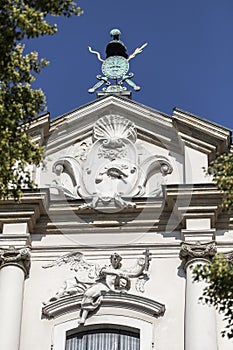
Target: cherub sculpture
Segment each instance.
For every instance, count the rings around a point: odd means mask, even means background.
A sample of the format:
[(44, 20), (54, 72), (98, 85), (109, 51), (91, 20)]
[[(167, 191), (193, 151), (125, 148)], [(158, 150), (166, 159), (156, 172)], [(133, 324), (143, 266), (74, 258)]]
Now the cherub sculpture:
[(96, 310), (100, 305), (104, 295), (109, 292), (121, 293), (125, 293), (131, 289), (131, 278), (137, 278), (136, 287), (137, 291), (143, 292), (145, 283), (148, 278), (148, 272), (150, 260), (150, 255), (148, 250), (146, 250), (143, 257), (138, 258), (135, 265), (131, 268), (123, 269), (121, 261), (122, 257), (117, 253), (113, 253), (110, 257), (110, 264), (102, 267), (96, 264), (90, 263), (85, 260), (82, 253), (76, 252), (68, 254), (43, 267), (46, 268), (67, 263), (70, 265), (70, 269), (76, 271), (76, 276), (70, 279), (65, 281), (54, 297), (50, 298), (46, 304), (53, 302), (68, 295), (81, 295), (82, 297), (79, 324), (84, 324), (90, 311)]

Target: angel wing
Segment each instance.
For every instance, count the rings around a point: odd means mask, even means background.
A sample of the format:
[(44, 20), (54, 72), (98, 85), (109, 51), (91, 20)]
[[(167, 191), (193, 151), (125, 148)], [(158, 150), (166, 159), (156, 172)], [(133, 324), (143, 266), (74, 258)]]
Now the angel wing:
[(48, 268), (56, 266), (60, 266), (64, 264), (69, 264), (69, 266), (70, 270), (74, 270), (74, 271), (79, 273), (83, 273), (88, 276), (89, 279), (96, 279), (99, 275), (100, 270), (100, 266), (98, 264), (90, 263), (84, 259), (84, 258), (83, 254), (77, 251), (76, 251), (64, 255), (50, 263), (43, 266), (41, 267), (46, 268)]

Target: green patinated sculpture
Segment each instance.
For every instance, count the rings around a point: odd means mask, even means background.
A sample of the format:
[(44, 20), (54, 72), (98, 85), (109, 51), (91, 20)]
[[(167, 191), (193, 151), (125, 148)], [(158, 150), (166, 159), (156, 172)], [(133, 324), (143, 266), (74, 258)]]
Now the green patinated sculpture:
[[(123, 42), (119, 40), (119, 36), (121, 33), (119, 29), (114, 29), (109, 33), (114, 39), (108, 43), (106, 47), (106, 58), (107, 59), (103, 60), (100, 55), (98, 51), (93, 51), (89, 46), (89, 51), (96, 54), (98, 58), (102, 63), (102, 72), (105, 76), (97, 75), (98, 82), (94, 86), (88, 90), (89, 93), (93, 93), (100, 87), (104, 84), (107, 85), (102, 90), (107, 93), (117, 93), (128, 90), (126, 87), (122, 86), (124, 82), (131, 86), (135, 91), (139, 91), (140, 87), (135, 84), (131, 79), (133, 78), (134, 74), (132, 73), (128, 73), (129, 69), (129, 61), (138, 54), (142, 52), (143, 48), (147, 46), (147, 42), (139, 48), (137, 48), (129, 57), (126, 48)], [(113, 80), (113, 84), (108, 80), (109, 79)]]

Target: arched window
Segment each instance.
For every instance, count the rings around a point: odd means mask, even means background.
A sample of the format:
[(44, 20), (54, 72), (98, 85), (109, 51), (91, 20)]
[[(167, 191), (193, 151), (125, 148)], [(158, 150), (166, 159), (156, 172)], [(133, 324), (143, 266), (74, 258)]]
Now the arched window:
[[(99, 350), (146, 350), (151, 349), (153, 340), (153, 322), (142, 320), (137, 317), (111, 314), (112, 315), (107, 314), (105, 315), (94, 315), (86, 320), (85, 326), (77, 326), (77, 318), (54, 325), (54, 329), (52, 338), (53, 350)], [(106, 338), (116, 339), (116, 347), (105, 347), (100, 344), (101, 339), (105, 339), (105, 343), (107, 342)], [(93, 345), (93, 337), (96, 341), (97, 345)], [(86, 346), (87, 340), (88, 339), (90, 345)]]
[(114, 325), (103, 325), (103, 328), (96, 329), (92, 328), (82, 332), (78, 332), (74, 334), (68, 335), (66, 339), (66, 345), (65, 350), (110, 350), (140, 350), (140, 336), (138, 331), (129, 327), (123, 329), (118, 328)]

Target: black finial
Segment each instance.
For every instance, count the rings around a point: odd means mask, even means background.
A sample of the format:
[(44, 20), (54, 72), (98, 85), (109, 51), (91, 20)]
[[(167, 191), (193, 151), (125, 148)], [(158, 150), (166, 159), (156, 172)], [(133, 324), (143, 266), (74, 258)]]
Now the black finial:
[(128, 55), (126, 51), (127, 49), (123, 42), (119, 40), (119, 37), (121, 33), (119, 29), (112, 29), (110, 33), (111, 37), (113, 37), (113, 40), (108, 43), (106, 47), (106, 58), (110, 57), (111, 56), (121, 56), (127, 59), (128, 57)]

